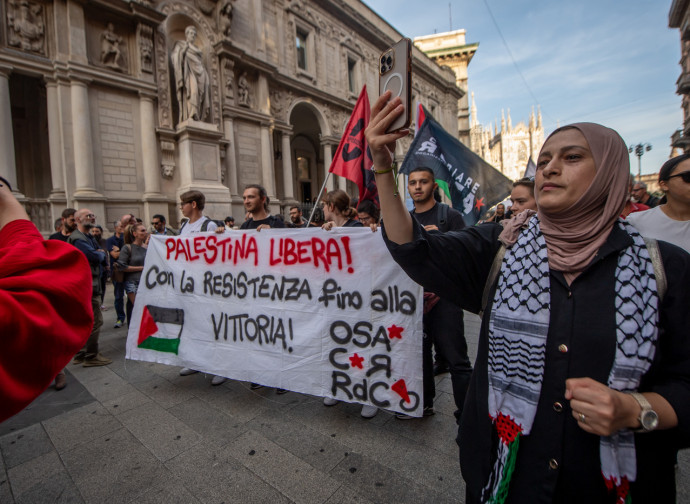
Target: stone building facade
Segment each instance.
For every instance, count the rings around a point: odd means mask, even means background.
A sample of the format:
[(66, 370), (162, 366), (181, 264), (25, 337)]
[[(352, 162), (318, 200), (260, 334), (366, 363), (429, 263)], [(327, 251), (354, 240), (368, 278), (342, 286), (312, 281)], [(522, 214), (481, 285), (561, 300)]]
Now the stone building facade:
[[(207, 197), (207, 214), (220, 220), (227, 215), (243, 216), (241, 192), (245, 184), (260, 183), (268, 190), (274, 214), (293, 202), (310, 202), (317, 196), (361, 87), (366, 84), (371, 102), (378, 95), (378, 54), (400, 38), (400, 34), (359, 0), (1, 0), (4, 27), (0, 41), (0, 174), (9, 180), (41, 231), (47, 232), (64, 207), (90, 207), (110, 230), (113, 220), (130, 211), (148, 222), (154, 213), (165, 214), (172, 225), (179, 223), (178, 195), (191, 188), (203, 191)], [(413, 94), (424, 103), (437, 105), (436, 118), (451, 132), (457, 121), (458, 100), (463, 96), (452, 71), (437, 64), (413, 47)], [(347, 182), (332, 175), (327, 186), (347, 188)], [(401, 159), (411, 138), (401, 141), (396, 155)]]
[(678, 149), (684, 152), (690, 152), (690, 0), (673, 0), (669, 12), (669, 27), (680, 29), (681, 58), (680, 61), (681, 73), (676, 83), (677, 88), (677, 92), (682, 98), (682, 105), (684, 122), (681, 128), (674, 132), (671, 138), (671, 145), (672, 149)]
[[(467, 92), (468, 88), (468, 66), (478, 47), (479, 43), (466, 43), (466, 30), (461, 29), (453, 31), (418, 37), (414, 38), (414, 44), (428, 56), (440, 65), (447, 66), (452, 69), (456, 77), (456, 83), (463, 93), (458, 102), (457, 123), (457, 137), (465, 146), (470, 146), (470, 121), (469, 104)], [(437, 104), (432, 100), (427, 109), (436, 117)], [(451, 133), (454, 130), (448, 129)]]
[(496, 124), (495, 128), (490, 124), (487, 128), (477, 122), (477, 109), (472, 92), (471, 118), (470, 125), (470, 149), (513, 181), (522, 178), (530, 157), (535, 163), (544, 141), (544, 133), (541, 110), (535, 118), (534, 108), (531, 112), (527, 126), (522, 121), (513, 127), (510, 112), (508, 108), (507, 121), (503, 110), (500, 127)]

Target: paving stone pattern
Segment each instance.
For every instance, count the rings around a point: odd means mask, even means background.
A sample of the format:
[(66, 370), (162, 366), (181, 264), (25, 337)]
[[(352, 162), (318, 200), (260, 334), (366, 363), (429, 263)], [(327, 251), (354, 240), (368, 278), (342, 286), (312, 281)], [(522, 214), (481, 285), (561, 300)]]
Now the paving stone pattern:
[[(459, 470), (451, 384), (448, 374), (437, 377), (436, 415), (418, 420), (402, 421), (383, 411), (369, 421), (360, 418), (358, 405), (344, 403), (324, 408), (321, 398), (294, 393), (279, 395), (269, 387), (252, 392), (248, 383), (231, 381), (217, 387), (210, 386), (210, 377), (198, 374), (180, 378), (178, 367), (124, 360), (126, 328), (114, 329), (114, 310), (104, 312), (105, 325), (101, 337), (101, 351), (115, 361), (110, 366), (95, 368), (68, 365), (68, 387), (59, 393), (50, 388), (24, 411), (0, 425), (0, 504), (83, 503), (265, 503), (354, 504), (377, 503), (464, 503), (464, 488)], [(685, 452), (680, 454), (678, 502), (689, 502), (690, 458)], [(466, 328), (471, 354), (475, 356), (479, 319), (466, 313)], [(111, 292), (105, 302), (112, 308)]]

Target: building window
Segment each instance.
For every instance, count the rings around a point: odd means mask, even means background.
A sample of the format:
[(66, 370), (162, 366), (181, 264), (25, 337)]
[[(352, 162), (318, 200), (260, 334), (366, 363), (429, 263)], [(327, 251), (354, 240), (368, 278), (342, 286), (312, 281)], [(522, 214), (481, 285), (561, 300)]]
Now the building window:
[(356, 75), (357, 61), (354, 59), (348, 56), (347, 60), (348, 74), (348, 88), (351, 93), (357, 93), (357, 80)]
[(296, 34), (296, 42), (297, 62), (298, 68), (304, 70), (308, 70), (308, 65), (307, 61), (308, 55), (308, 49), (307, 45), (309, 34), (305, 31), (297, 27)]

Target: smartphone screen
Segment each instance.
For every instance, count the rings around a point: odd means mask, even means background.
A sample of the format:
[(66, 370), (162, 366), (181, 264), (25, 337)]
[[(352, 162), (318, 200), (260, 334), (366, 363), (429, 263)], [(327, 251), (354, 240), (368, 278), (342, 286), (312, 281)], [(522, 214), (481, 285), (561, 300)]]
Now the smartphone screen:
[(409, 38), (403, 38), (391, 47), (385, 50), (381, 55), (378, 62), (379, 72), (379, 96), (387, 91), (391, 90), (391, 99), (397, 96), (401, 98), (404, 107), (404, 111), (390, 126), (386, 132), (394, 132), (409, 127), (411, 120), (411, 42)]

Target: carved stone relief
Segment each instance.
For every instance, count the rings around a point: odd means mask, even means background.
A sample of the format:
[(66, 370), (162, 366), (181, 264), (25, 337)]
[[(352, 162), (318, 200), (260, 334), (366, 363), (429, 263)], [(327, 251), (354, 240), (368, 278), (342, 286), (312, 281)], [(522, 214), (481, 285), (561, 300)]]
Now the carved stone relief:
[(292, 92), (279, 89), (271, 89), (269, 92), (271, 111), (271, 115), (275, 118), (282, 121), (288, 122), (287, 111), (290, 105), (295, 98)]
[(175, 145), (173, 142), (165, 141), (160, 142), (162, 159), (161, 162), (161, 174), (163, 178), (170, 179), (173, 177), (175, 168), (175, 158), (174, 160)]
[(226, 0), (221, 4), (218, 13), (218, 24), (219, 32), (223, 34), (226, 38), (230, 38), (232, 21), (233, 17), (233, 0)]
[(155, 48), (156, 54), (157, 76), (158, 96), (158, 102), (159, 124), (165, 128), (172, 128), (172, 114), (169, 82), (168, 65), (168, 60), (167, 53), (165, 49), (165, 37), (162, 31), (156, 31), (156, 44)]
[(26, 51), (30, 51), (45, 54), (44, 45), (45, 25), (44, 10), (42, 5), (26, 0), (9, 0), (7, 13), (8, 31), (8, 42), (10, 46), (19, 48)]
[(223, 67), (224, 91), (224, 104), (234, 104), (234, 62), (230, 59), (225, 59), (223, 63)]
[(201, 10), (204, 14), (209, 15), (212, 13), (218, 0), (195, 0), (195, 3), (199, 10)]
[(237, 82), (238, 88), (238, 105), (245, 107), (251, 107), (250, 89), (247, 77), (247, 73), (243, 72), (240, 76)]
[(108, 23), (106, 28), (101, 34), (101, 42), (100, 63), (105, 66), (114, 70), (121, 71), (125, 70), (126, 66), (126, 48), (123, 42), (123, 38), (115, 33), (115, 29), (113, 23)]
[(329, 125), (331, 131), (331, 135), (340, 136), (343, 132), (345, 125), (346, 118), (346, 114), (340, 110), (328, 108), (325, 108), (324, 114)]
[(153, 73), (153, 31), (152, 27), (144, 24), (138, 24), (138, 37), (140, 56), (140, 62), (142, 71), (148, 73)]

